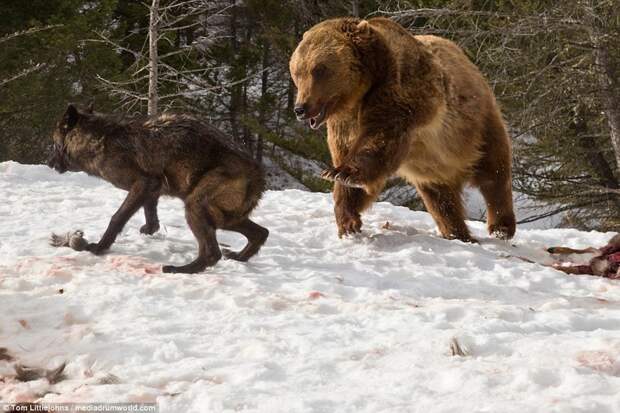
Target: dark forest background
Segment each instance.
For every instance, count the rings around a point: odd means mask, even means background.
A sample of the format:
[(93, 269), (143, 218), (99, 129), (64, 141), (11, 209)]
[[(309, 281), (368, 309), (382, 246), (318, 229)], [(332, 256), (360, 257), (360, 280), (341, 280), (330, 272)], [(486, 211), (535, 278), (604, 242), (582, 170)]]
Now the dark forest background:
[[(608, 230), (620, 229), (620, 0), (580, 0), (558, 1), (524, 0), (385, 1), (247, 0), (160, 0), (157, 5), (157, 85), (160, 111), (189, 111), (223, 128), (257, 158), (315, 191), (329, 191), (330, 186), (316, 175), (329, 160), (323, 130), (315, 132), (296, 122), (292, 114), (295, 91), (288, 72), (288, 58), (305, 30), (325, 18), (349, 15), (362, 17), (389, 16), (415, 33), (443, 35), (458, 43), (487, 76), (501, 104), (514, 141), (514, 189), (533, 208), (524, 222), (558, 215), (560, 225)], [(149, 21), (153, 1), (117, 0), (1, 0), (0, 5), (0, 161), (13, 160), (24, 163), (44, 162), (52, 128), (68, 102), (88, 102), (94, 98), (96, 110), (146, 114), (148, 101)], [(414, 190), (396, 191), (403, 183), (394, 179), (385, 198), (415, 208), (421, 207)]]

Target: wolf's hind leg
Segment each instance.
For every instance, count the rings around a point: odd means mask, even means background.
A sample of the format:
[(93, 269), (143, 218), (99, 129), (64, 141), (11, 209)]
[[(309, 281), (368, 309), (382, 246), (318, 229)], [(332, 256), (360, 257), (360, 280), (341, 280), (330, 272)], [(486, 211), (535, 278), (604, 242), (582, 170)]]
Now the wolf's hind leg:
[(246, 237), (248, 241), (247, 245), (239, 252), (224, 250), (224, 254), (227, 258), (242, 261), (246, 261), (257, 253), (265, 242), (270, 232), (265, 228), (255, 223), (249, 219), (246, 219), (238, 224), (224, 227), (223, 229), (240, 233)]
[(177, 266), (167, 265), (162, 267), (163, 273), (195, 273), (203, 271), (206, 267), (213, 266), (218, 262), (222, 255), (215, 235), (216, 225), (210, 213), (203, 196), (201, 196), (202, 191), (196, 191), (196, 195), (192, 194), (186, 200), (186, 220), (191, 230), (198, 242), (199, 253), (197, 258), (190, 263), (182, 266)]

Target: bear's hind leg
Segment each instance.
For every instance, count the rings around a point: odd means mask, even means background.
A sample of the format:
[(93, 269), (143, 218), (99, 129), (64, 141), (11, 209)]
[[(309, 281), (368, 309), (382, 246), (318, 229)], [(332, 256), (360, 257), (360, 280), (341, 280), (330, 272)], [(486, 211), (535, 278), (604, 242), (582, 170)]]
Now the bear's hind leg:
[(513, 238), (516, 228), (516, 222), (513, 210), (511, 185), (510, 180), (502, 179), (480, 183), (479, 182), (478, 186), (485, 200), (487, 208), (487, 226), (489, 234), (497, 238), (506, 240)]
[(489, 234), (498, 238), (506, 240), (513, 237), (516, 229), (516, 221), (513, 208), (511, 167), (512, 159), (509, 137), (499, 114), (495, 114), (489, 118), (483, 151), (483, 156), (478, 163), (472, 183), (479, 188), (485, 200), (487, 208), (487, 225)]
[(471, 236), (465, 222), (465, 216), (461, 194), (461, 189), (447, 185), (435, 184), (417, 184), (416, 188), (423, 200), (427, 210), (433, 217), (443, 237), (447, 239), (458, 239), (465, 242), (477, 242)]

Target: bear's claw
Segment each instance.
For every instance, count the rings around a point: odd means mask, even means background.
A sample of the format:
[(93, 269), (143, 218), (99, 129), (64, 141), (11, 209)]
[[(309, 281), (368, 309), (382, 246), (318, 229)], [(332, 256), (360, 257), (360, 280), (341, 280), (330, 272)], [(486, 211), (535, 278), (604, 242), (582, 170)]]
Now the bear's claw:
[(335, 182), (339, 182), (346, 186), (356, 188), (363, 188), (363, 185), (352, 173), (345, 170), (341, 167), (337, 168), (329, 168), (325, 170), (320, 174), (323, 179)]
[(359, 214), (353, 210), (347, 208), (340, 205), (335, 208), (335, 212), (339, 238), (342, 238), (344, 236), (356, 234), (361, 232), (362, 223), (361, 218)]
[(362, 224), (360, 219), (358, 218), (356, 219), (351, 219), (347, 221), (338, 224), (338, 237), (341, 238), (344, 236), (352, 235), (356, 234), (361, 233), (361, 228)]

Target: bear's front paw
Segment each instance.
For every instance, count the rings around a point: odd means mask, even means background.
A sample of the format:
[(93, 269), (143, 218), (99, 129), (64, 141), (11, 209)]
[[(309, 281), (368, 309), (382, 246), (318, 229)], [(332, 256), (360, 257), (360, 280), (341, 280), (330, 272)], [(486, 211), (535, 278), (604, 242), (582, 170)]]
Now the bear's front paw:
[(344, 185), (350, 187), (359, 188), (363, 188), (363, 184), (360, 180), (356, 173), (350, 168), (344, 166), (339, 167), (332, 167), (328, 168), (321, 173), (321, 176), (323, 179), (335, 182), (339, 182)]
[(361, 218), (359, 214), (337, 209), (336, 212), (336, 218), (338, 229), (338, 235), (341, 239), (343, 236), (355, 234), (361, 232), (362, 223)]

